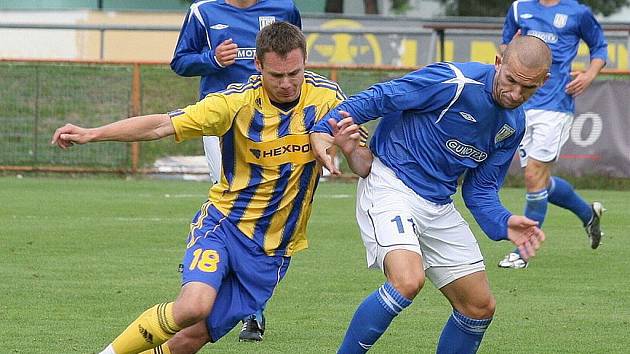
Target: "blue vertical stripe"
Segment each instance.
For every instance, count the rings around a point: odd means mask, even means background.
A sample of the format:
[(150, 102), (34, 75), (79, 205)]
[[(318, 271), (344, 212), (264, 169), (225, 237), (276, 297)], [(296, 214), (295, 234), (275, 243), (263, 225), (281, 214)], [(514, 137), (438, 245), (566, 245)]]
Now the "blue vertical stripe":
[(228, 216), (229, 220), (236, 224), (240, 221), (252, 198), (255, 195), (260, 183), (262, 179), (262, 168), (257, 165), (250, 165), (250, 179), (247, 187), (240, 192), (233, 205)]
[(248, 131), (248, 137), (253, 141), (257, 142), (261, 142), (261, 133), (264, 127), (264, 115), (256, 109), (252, 118)]
[[(263, 169), (260, 165), (248, 164), (250, 169), (250, 174), (248, 183), (248, 187), (244, 189), (240, 192), (233, 205), (228, 216), (230, 220), (236, 224), (240, 221), (252, 198), (255, 194), (262, 180), (262, 175)], [(264, 127), (264, 117), (262, 113), (256, 110), (251, 120), (247, 134), (250, 139), (256, 142), (261, 142), (261, 133)]]
[(229, 185), (232, 183), (234, 176), (234, 171), (236, 167), (235, 152), (235, 136), (234, 134), (235, 124), (233, 124), (226, 134), (224, 134), (220, 140), (221, 142), (222, 164), (222, 169), (225, 176)]
[(284, 114), (280, 113), (280, 122), (278, 128), (278, 137), (282, 137), (286, 136), (290, 134), (290, 125), (293, 113), (289, 112), (288, 114)]
[(262, 214), (254, 229), (253, 239), (257, 244), (264, 245), (265, 236), (273, 218), (273, 214), (277, 211), (281, 201), (286, 192), (292, 165), (291, 163), (287, 163), (280, 166), (279, 171), (281, 177), (277, 179), (271, 199)]
[(316, 106), (312, 105), (308, 106), (303, 109), (304, 119), (304, 125), (307, 131), (310, 131), (313, 126), (315, 122), (316, 114), (317, 111)]
[(307, 192), (309, 183), (317, 165), (315, 161), (314, 161), (304, 165), (304, 169), (300, 177), (298, 194), (293, 202), (293, 206), (287, 218), (287, 222), (283, 231), (282, 239), (277, 249), (277, 255), (285, 252), (286, 247), (295, 231), (296, 225), (301, 213)]

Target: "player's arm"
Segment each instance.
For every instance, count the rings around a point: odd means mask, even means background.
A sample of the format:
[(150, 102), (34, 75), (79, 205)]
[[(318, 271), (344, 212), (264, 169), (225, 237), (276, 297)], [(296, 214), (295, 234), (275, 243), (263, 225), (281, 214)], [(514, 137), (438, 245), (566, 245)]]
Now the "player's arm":
[(373, 155), (367, 146), (367, 130), (353, 122), (346, 112), (342, 112), (345, 118), (338, 122), (330, 118), (327, 124), (331, 124), (332, 136), (326, 133), (310, 133), (310, 141), (313, 152), (318, 161), (324, 165), (334, 175), (339, 175), (341, 174), (333, 162), (332, 157), (328, 154), (328, 150), (334, 145), (338, 146), (344, 155), (351, 170), (356, 174), (362, 177), (366, 177), (370, 172), (373, 159)]
[(333, 119), (328, 122), (333, 125), (333, 132), (334, 142), (343, 153), (350, 168), (354, 173), (361, 177), (365, 178), (370, 172), (373, 159), (373, 155), (367, 145), (368, 132), (365, 128), (354, 123), (351, 117), (349, 116), (336, 123)]
[(596, 77), (606, 64), (607, 56), (607, 44), (603, 30), (590, 11), (584, 11), (580, 17), (580, 37), (585, 41), (589, 48), (590, 56), (590, 65), (584, 72), (570, 72), (573, 79), (566, 87), (566, 92), (573, 96), (577, 96), (583, 93), (589, 87)]
[(189, 10), (182, 26), (173, 57), (170, 64), (173, 71), (182, 76), (205, 76), (210, 75), (219, 71), (225, 66), (229, 65), (228, 62), (236, 57), (236, 45), (229, 40), (225, 41), (215, 48), (212, 48), (211, 40), (208, 36), (206, 28), (201, 21), (196, 17), (201, 14)]
[(64, 149), (76, 144), (83, 144), (91, 142), (106, 141), (120, 141), (124, 142), (154, 140), (173, 135), (175, 131), (168, 114), (156, 114), (133, 117), (122, 120), (96, 128), (84, 128), (71, 124), (67, 124), (57, 129), (53, 135), (51, 144), (55, 144)]
[(496, 151), (485, 161), (476, 168), (467, 172), (462, 187), (462, 195), (466, 205), (479, 225), (489, 238), (496, 240), (508, 239), (517, 246), (525, 259), (533, 256), (545, 237), (541, 229), (537, 227), (537, 222), (520, 215), (514, 215), (503, 206), (499, 197), (499, 191), (506, 175), (522, 134), (517, 137), (512, 137), (512, 143), (504, 148)]
[(382, 119), (399, 119), (402, 115), (389, 113), (410, 110), (431, 111), (441, 111), (452, 99), (455, 91), (451, 85), (443, 85), (442, 82), (453, 78), (454, 74), (451, 68), (446, 63), (436, 63), (410, 73), (398, 79), (374, 85), (364, 91), (350, 97), (334, 109), (329, 111), (324, 118), (314, 126), (313, 131), (332, 134), (331, 126), (327, 122), (331, 118), (338, 122), (343, 118), (339, 112), (348, 112), (353, 118), (354, 123), (359, 124), (382, 117)]

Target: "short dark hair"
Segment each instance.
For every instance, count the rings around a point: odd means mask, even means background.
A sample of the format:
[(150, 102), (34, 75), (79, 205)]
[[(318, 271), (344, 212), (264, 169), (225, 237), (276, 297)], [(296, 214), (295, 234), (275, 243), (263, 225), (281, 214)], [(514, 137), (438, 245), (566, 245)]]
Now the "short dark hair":
[(282, 57), (286, 57), (288, 53), (296, 49), (300, 49), (306, 60), (306, 40), (301, 30), (296, 26), (286, 22), (275, 22), (263, 28), (258, 34), (256, 40), (256, 57), (262, 64), (264, 55), (269, 52), (273, 52)]

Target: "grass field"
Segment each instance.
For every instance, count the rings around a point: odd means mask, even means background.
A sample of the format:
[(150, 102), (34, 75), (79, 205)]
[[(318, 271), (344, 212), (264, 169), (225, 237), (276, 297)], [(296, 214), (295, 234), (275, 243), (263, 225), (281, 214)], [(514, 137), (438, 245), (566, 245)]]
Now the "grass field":
[[(207, 184), (194, 182), (95, 178), (73, 179), (0, 177), (0, 353), (95, 353), (106, 345), (143, 310), (153, 304), (173, 299), (179, 288), (179, 274), (176, 270), (182, 255), (189, 220), (205, 198)], [(495, 264), (511, 247), (507, 242), (497, 243), (490, 241), (473, 225), (486, 259), (490, 281), (498, 303), (496, 315), (479, 353), (628, 353), (630, 349), (630, 256), (630, 213), (627, 209), (630, 192), (583, 190), (586, 197), (603, 201), (608, 210), (603, 222), (606, 235), (600, 248), (594, 251), (589, 248), (585, 234), (577, 219), (567, 211), (552, 207), (544, 227), (549, 239), (527, 270), (499, 270)], [(237, 329), (202, 353), (330, 353), (334, 352), (358, 303), (384, 281), (379, 272), (365, 270), (364, 251), (354, 223), (354, 184), (321, 183), (309, 228), (312, 248), (293, 257), (291, 269), (269, 304), (266, 313), (269, 322), (264, 343), (237, 343)], [(399, 316), (370, 353), (433, 353), (442, 325), (451, 312), (447, 302), (429, 282), (413, 305)], [(506, 189), (501, 196), (513, 211), (521, 212), (523, 193), (521, 189)]]

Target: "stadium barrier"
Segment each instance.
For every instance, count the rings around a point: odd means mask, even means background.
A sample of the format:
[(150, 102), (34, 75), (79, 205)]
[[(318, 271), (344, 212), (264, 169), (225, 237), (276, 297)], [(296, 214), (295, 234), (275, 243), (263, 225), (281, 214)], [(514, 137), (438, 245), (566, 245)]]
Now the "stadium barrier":
[[(174, 155), (203, 155), (202, 145), (196, 141), (176, 144), (169, 140), (123, 144), (111, 142), (104, 142), (63, 151), (49, 144), (54, 129), (65, 123), (69, 123), (91, 127), (108, 123), (130, 116), (171, 111), (196, 102), (198, 97), (198, 78), (182, 78), (174, 74), (166, 63), (143, 62), (28, 60), (6, 60), (0, 60), (0, 84), (7, 94), (0, 96), (0, 114), (3, 123), (0, 129), (0, 171), (36, 171), (47, 172), (149, 174), (158, 173), (153, 164), (158, 158)], [(315, 65), (308, 68), (341, 83), (348, 94), (362, 90), (373, 83), (399, 76), (415, 68), (406, 67), (355, 65), (339, 66)]]
[[(194, 140), (176, 145), (170, 140), (123, 144), (112, 142), (105, 142), (63, 151), (50, 145), (50, 139), (55, 128), (67, 122), (90, 127), (105, 124), (128, 116), (164, 112), (187, 106), (197, 100), (198, 78), (182, 78), (174, 74), (166, 63), (149, 62), (55, 61), (51, 60), (0, 60), (0, 82), (6, 93), (0, 97), (0, 113), (3, 123), (0, 129), (0, 171), (31, 171), (85, 173), (153, 174), (159, 172), (153, 165), (158, 158), (176, 155), (203, 155), (202, 144)], [(593, 172), (615, 177), (630, 178), (630, 145), (623, 135), (630, 121), (627, 110), (616, 106), (625, 104), (623, 99), (630, 90), (630, 71), (609, 70), (578, 100), (576, 119), (579, 123), (561, 157), (559, 168), (568, 174), (578, 176)], [(352, 94), (368, 87), (372, 84), (398, 77), (416, 68), (410, 67), (363, 65), (309, 65), (307, 68), (337, 81), (347, 94)]]

